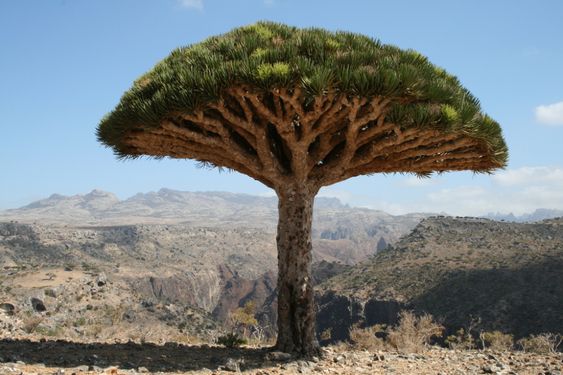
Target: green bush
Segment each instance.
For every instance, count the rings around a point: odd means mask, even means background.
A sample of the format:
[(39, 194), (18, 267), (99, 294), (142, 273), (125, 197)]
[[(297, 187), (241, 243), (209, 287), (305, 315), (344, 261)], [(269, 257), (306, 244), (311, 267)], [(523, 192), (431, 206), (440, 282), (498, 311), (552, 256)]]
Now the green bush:
[(228, 334), (218, 337), (217, 342), (219, 344), (224, 346), (228, 348), (235, 348), (240, 346), (241, 345), (246, 344), (246, 340), (240, 337), (238, 334), (234, 333), (228, 333)]

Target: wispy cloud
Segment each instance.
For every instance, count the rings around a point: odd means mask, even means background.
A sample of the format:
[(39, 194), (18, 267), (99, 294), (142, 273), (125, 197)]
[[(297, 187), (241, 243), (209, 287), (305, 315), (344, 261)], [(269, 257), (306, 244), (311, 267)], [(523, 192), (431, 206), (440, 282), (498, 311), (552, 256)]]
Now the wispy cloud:
[(180, 5), (185, 8), (195, 9), (198, 10), (203, 10), (204, 5), (203, 4), (203, 0), (178, 0)]
[(539, 166), (535, 167), (527, 167), (523, 167), (499, 172), (491, 177), (494, 182), (502, 186), (519, 186), (521, 187), (539, 185), (550, 185), (560, 187), (563, 189), (563, 169), (556, 167)]
[(557, 126), (563, 126), (563, 101), (555, 103), (546, 105), (541, 105), (535, 108), (535, 112), (536, 120), (540, 123), (548, 125)]
[[(350, 191), (337, 189), (331, 187), (321, 190), (322, 195), (336, 197), (353, 206), (362, 206), (385, 211), (392, 214), (402, 214), (414, 212), (441, 213), (465, 216), (480, 216), (489, 213), (512, 213), (519, 215), (532, 212), (539, 208), (563, 209), (563, 167), (557, 166), (527, 166), (498, 172), (490, 177), (480, 179), (477, 184), (441, 187), (437, 186), (431, 187), (429, 192), (427, 187), (413, 198), (407, 198), (406, 201), (399, 198), (401, 196), (407, 197), (416, 187), (418, 183), (429, 182), (433, 180), (418, 180), (409, 178), (397, 183), (395, 189), (397, 200), (393, 201), (391, 196), (383, 197), (388, 200), (382, 200), (382, 195), (374, 195), (356, 194)], [(446, 185), (447, 180), (443, 179), (438, 183)]]
[(264, 5), (269, 6), (273, 6), (275, 3), (275, 1), (273, 0), (263, 0)]

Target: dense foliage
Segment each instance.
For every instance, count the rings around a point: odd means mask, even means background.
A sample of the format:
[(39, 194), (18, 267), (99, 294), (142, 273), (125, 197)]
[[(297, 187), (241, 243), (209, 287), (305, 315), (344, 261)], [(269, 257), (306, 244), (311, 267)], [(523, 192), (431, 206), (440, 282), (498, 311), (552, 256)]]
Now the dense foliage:
[(103, 119), (98, 129), (98, 138), (122, 157), (130, 156), (122, 146), (123, 136), (130, 130), (158, 127), (162, 119), (174, 113), (189, 113), (217, 100), (226, 88), (238, 86), (267, 91), (276, 88), (293, 88), (299, 85), (303, 90), (302, 100), (305, 106), (312, 105), (314, 97), (331, 92), (364, 97), (382, 96), (391, 99), (392, 106), (386, 119), (404, 127), (431, 127), (449, 131), (462, 132), (472, 137), (483, 139), (490, 147), (493, 158), (499, 165), (505, 165), (507, 158), (507, 150), (498, 123), (481, 112), (479, 101), (453, 76), (429, 62), (427, 58), (412, 50), (403, 50), (362, 35), (346, 32), (332, 32), (316, 28), (301, 29), (271, 22), (260, 22), (253, 25), (237, 28), (223, 35), (212, 37), (200, 43), (176, 49), (150, 71), (137, 79), (130, 90), (125, 93), (117, 107)]

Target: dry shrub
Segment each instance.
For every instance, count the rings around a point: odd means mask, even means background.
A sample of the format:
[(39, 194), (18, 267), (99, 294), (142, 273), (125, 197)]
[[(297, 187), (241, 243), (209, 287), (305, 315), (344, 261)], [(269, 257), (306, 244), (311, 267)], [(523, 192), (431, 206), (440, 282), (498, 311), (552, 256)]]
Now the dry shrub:
[(465, 328), (461, 328), (453, 335), (448, 336), (445, 341), (450, 349), (467, 350), (476, 348), (474, 337), (476, 337), (477, 327), (481, 326), (481, 318), (479, 317), (470, 316)]
[(22, 328), (26, 333), (30, 334), (36, 331), (36, 330), (39, 325), (43, 320), (43, 318), (38, 316), (32, 316), (24, 319), (23, 322)]
[(449, 348), (455, 350), (469, 350), (475, 348), (475, 344), (474, 339), (470, 331), (466, 331), (464, 328), (460, 328), (454, 335), (449, 335), (445, 341)]
[(547, 333), (542, 333), (537, 335), (532, 335), (528, 337), (518, 340), (517, 344), (518, 343), (524, 351), (528, 352), (532, 352), (540, 354), (545, 354), (556, 353), (558, 348), (563, 341), (563, 335), (559, 334)]
[(409, 311), (402, 311), (399, 316), (399, 324), (387, 330), (389, 344), (399, 352), (417, 353), (423, 351), (430, 343), (432, 337), (441, 337), (444, 327), (434, 321), (432, 315), (426, 314), (418, 317)]
[(402, 311), (399, 315), (399, 324), (392, 327), (387, 327), (380, 325), (364, 328), (354, 327), (350, 332), (350, 337), (352, 345), (356, 348), (372, 351), (391, 349), (406, 353), (415, 353), (423, 351), (430, 343), (432, 338), (437, 337), (441, 337), (444, 329), (440, 324), (436, 323), (431, 315), (427, 314), (417, 317), (413, 312), (407, 311)]
[(365, 328), (361, 328), (357, 326), (353, 327), (350, 332), (350, 337), (352, 344), (355, 348), (364, 350), (373, 351), (381, 350), (385, 349), (386, 345), (383, 339), (376, 336), (377, 332), (384, 332), (385, 328), (380, 325), (376, 325), (374, 326)]
[(513, 335), (503, 333), (499, 331), (494, 331), (490, 332), (483, 332), (480, 334), (480, 338), (484, 347), (499, 351), (508, 351), (513, 348), (514, 342)]

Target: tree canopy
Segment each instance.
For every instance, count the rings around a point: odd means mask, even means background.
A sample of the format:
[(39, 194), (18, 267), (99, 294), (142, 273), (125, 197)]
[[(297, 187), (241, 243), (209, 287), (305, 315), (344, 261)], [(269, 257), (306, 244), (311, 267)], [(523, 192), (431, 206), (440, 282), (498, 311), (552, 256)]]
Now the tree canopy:
[[(290, 164), (305, 156), (292, 149), (292, 143), (303, 143), (310, 167), (305, 178), (316, 178), (319, 185), (327, 185), (359, 174), (405, 172), (427, 175), (434, 171), (461, 170), (488, 172), (506, 165), (508, 153), (498, 123), (481, 111), (480, 103), (458, 80), (414, 50), (403, 50), (362, 35), (341, 31), (333, 32), (316, 28), (301, 29), (271, 22), (258, 22), (174, 51), (151, 70), (135, 81), (131, 89), (124, 94), (116, 108), (103, 119), (98, 128), (98, 138), (120, 157), (135, 157), (144, 155), (192, 158), (214, 166), (230, 168), (247, 174), (271, 186), (277, 184), (261, 170), (269, 168), (281, 176), (294, 173)], [(327, 164), (347, 171), (329, 177)], [(257, 139), (264, 136), (270, 140), (261, 147)], [(345, 166), (333, 160), (344, 159), (349, 163)], [(273, 154), (273, 160), (265, 160), (265, 154)], [(225, 156), (234, 149), (237, 157)], [(173, 142), (172, 137), (179, 137), (183, 141)]]

